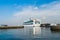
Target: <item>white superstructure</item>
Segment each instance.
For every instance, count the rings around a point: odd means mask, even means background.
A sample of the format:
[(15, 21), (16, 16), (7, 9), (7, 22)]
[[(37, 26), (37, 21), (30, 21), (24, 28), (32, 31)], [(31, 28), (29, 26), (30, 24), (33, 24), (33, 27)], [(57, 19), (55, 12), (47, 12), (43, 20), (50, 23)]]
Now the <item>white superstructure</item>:
[(29, 21), (25, 22), (24, 21), (24, 26), (40, 26), (40, 20), (31, 18)]

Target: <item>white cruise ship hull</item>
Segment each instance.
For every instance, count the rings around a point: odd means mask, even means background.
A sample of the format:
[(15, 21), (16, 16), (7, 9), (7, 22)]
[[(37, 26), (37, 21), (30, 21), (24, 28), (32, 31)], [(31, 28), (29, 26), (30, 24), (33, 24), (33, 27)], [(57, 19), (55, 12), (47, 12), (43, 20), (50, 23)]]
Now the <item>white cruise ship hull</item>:
[(26, 26), (31, 26), (36, 27), (40, 27), (40, 24), (35, 24), (33, 25), (23, 25)]

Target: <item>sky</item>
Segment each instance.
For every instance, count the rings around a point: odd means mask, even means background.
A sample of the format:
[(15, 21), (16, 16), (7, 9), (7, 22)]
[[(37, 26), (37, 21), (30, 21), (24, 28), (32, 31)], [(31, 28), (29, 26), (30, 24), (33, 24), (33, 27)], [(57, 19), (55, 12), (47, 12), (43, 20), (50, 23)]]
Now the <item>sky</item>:
[(22, 25), (24, 21), (26, 21), (30, 18), (35, 18), (39, 19), (41, 23), (60, 23), (60, 0), (0, 0), (0, 25), (5, 24), (12, 26), (13, 25)]

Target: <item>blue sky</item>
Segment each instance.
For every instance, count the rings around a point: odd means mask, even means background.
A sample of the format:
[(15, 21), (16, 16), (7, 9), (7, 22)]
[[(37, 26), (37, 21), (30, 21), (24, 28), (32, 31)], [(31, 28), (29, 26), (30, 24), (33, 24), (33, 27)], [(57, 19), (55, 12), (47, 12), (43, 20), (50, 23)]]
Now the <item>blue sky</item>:
[[(29, 18), (32, 17), (32, 18), (39, 18), (40, 19), (43, 20), (43, 24), (44, 22), (47, 22), (47, 23), (60, 23), (58, 22), (59, 20), (56, 20), (56, 19), (59, 19), (60, 16), (60, 12), (59, 11), (60, 11), (60, 7), (59, 6), (60, 6), (60, 1), (59, 0), (0, 0), (0, 24), (8, 24), (8, 25), (20, 25), (20, 22), (22, 23), (25, 20)], [(54, 19), (55, 21), (52, 20), (51, 19)], [(54, 8), (54, 6), (56, 7)], [(54, 12), (54, 10), (56, 11)], [(29, 15), (31, 15), (29, 16)], [(55, 19), (55, 18), (57, 18)], [(51, 21), (49, 22), (49, 21)], [(52, 10), (52, 11), (51, 11)], [(58, 14), (57, 13), (58, 13)], [(41, 15), (42, 15), (42, 16)]]
[(31, 4), (32, 5), (36, 2), (38, 4), (50, 3), (51, 2), (56, 0), (0, 0), (0, 4), (3, 5), (11, 5), (15, 3), (22, 5), (27, 5)]

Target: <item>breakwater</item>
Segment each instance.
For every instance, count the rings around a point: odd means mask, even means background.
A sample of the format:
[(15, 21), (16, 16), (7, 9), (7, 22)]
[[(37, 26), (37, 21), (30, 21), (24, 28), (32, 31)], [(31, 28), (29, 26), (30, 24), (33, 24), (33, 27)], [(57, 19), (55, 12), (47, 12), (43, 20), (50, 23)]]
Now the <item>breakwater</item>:
[(0, 26), (0, 29), (15, 29), (20, 28), (24, 28), (24, 26), (2, 26), (4, 27)]
[(52, 26), (50, 27), (51, 31), (60, 31), (60, 26)]

